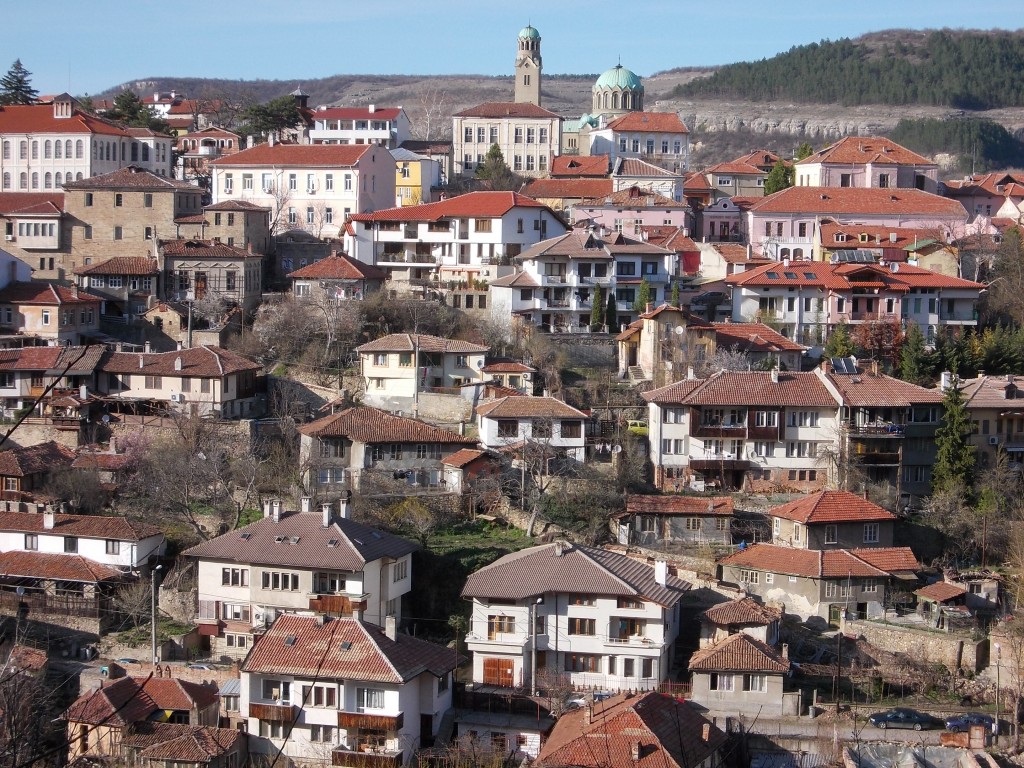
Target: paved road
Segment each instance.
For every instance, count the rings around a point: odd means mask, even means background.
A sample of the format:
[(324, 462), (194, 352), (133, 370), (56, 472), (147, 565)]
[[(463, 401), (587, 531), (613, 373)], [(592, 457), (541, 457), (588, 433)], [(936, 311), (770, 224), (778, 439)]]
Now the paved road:
[(898, 729), (880, 729), (858, 720), (856, 726), (849, 720), (841, 719), (836, 728), (832, 722), (823, 719), (797, 718), (782, 718), (773, 720), (761, 720), (748, 724), (747, 729), (749, 733), (763, 736), (770, 739), (812, 739), (818, 741), (831, 741), (836, 738), (847, 743), (880, 741), (891, 742), (904, 742), (908, 744), (932, 746), (938, 745), (942, 728), (918, 731)]

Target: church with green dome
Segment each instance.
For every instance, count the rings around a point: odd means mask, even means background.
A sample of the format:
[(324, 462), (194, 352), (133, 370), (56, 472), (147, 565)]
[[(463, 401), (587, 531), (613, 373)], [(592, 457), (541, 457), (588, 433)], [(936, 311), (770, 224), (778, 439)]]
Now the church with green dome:
[(619, 64), (601, 74), (592, 88), (592, 115), (610, 117), (632, 112), (643, 111), (644, 87), (640, 77), (630, 70)]

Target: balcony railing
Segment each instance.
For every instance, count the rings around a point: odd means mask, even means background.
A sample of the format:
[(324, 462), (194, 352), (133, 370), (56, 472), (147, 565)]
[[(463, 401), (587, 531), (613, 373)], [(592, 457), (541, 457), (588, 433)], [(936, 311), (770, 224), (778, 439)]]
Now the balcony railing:
[(338, 727), (346, 729), (370, 729), (388, 731), (400, 731), (404, 725), (404, 713), (400, 711), (397, 715), (391, 716), (339, 711), (338, 716)]
[(314, 612), (341, 616), (350, 616), (356, 610), (365, 611), (367, 607), (367, 600), (365, 595), (357, 598), (349, 595), (333, 594), (325, 594), (321, 593), (310, 596), (309, 609)]
[(851, 435), (860, 436), (882, 437), (891, 438), (900, 438), (904, 437), (906, 427), (902, 424), (884, 423), (869, 423), (865, 424), (850, 424), (846, 426)]
[(283, 722), (292, 723), (295, 717), (295, 706), (288, 704), (264, 704), (251, 702), (249, 705), (249, 714), (251, 717), (272, 722)]
[(598, 277), (592, 276), (581, 276), (579, 279), (581, 283), (585, 284), (606, 286), (610, 284), (611, 278), (607, 276)]
[(353, 768), (400, 768), (403, 764), (403, 755), (402, 751), (394, 752), (383, 752), (355, 751), (339, 748), (332, 751), (332, 765)]
[(649, 638), (641, 636), (611, 636), (606, 639), (606, 644), (621, 647), (621, 646), (644, 647), (652, 647), (657, 644)]
[(417, 254), (413, 252), (405, 252), (401, 253), (382, 253), (377, 258), (378, 264), (400, 263), (409, 264), (417, 264), (432, 265), (440, 263), (440, 257), (436, 257), (430, 254)]

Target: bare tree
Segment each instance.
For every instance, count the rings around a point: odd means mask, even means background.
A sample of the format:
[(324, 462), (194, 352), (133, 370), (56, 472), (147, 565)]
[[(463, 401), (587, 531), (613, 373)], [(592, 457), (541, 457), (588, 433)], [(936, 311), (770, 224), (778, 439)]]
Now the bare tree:
[(68, 468), (51, 472), (44, 486), (44, 494), (70, 503), (78, 514), (98, 514), (108, 502), (110, 495), (103, 485), (97, 472), (89, 469), (74, 469)]
[(695, 365), (695, 374), (701, 378), (705, 378), (719, 371), (751, 371), (751, 362), (748, 356), (737, 348), (718, 347), (715, 352), (704, 360)]
[(135, 581), (123, 586), (114, 593), (111, 599), (115, 608), (125, 619), (129, 621), (134, 629), (138, 630), (150, 622), (152, 606), (152, 593), (151, 586), (145, 579), (136, 579)]
[(419, 90), (418, 106), (421, 116), (415, 125), (415, 134), (419, 139), (445, 141), (451, 139), (452, 124), (451, 119), (454, 99), (440, 81), (430, 81)]

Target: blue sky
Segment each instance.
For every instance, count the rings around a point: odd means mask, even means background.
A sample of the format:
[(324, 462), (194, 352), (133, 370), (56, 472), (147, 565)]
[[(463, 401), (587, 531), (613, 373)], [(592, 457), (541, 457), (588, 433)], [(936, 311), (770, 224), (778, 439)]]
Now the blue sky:
[(642, 76), (680, 66), (712, 65), (768, 57), (796, 45), (892, 28), (1019, 28), (1022, 24), (1020, 0), (990, 0), (977, 6), (959, 0), (838, 2), (834, 0), (734, 0), (730, 2), (679, 0), (587, 0), (524, 0), (506, 5), (479, 0), (250, 0), (244, 2), (217, 0), (144, 0), (127, 4), (120, 0), (53, 0), (46, 5), (8, 0), (4, 12), (3, 49), (10, 61), (0, 61), (0, 73), (18, 56), (33, 75), (33, 85), (41, 92), (95, 93), (123, 82), (150, 77), (192, 76), (237, 79), (280, 79), (295, 83), (336, 74), (508, 74), (512, 69), (517, 31), (529, 21), (541, 31), (545, 73), (598, 73), (620, 61)]

